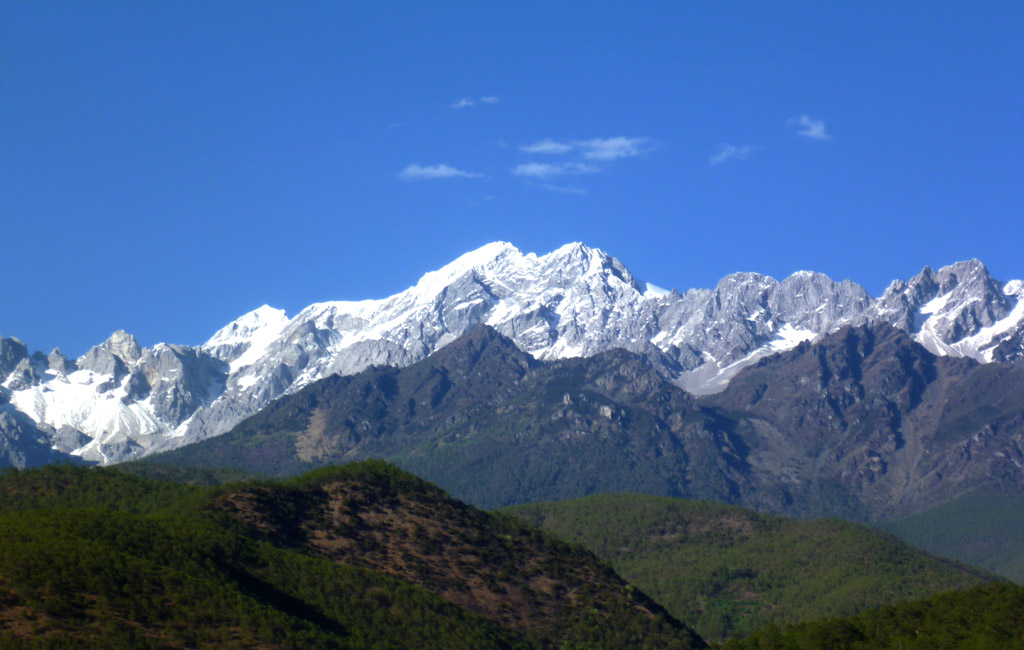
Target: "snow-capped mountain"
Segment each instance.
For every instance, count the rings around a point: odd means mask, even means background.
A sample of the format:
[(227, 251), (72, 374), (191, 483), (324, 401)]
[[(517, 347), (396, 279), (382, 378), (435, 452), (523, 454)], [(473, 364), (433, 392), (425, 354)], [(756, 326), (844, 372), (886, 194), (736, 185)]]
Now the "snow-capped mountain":
[(589, 355), (618, 346), (646, 355), (668, 378), (697, 394), (720, 391), (737, 371), (761, 358), (849, 324), (885, 322), (907, 331), (934, 353), (971, 357), (982, 362), (1015, 360), (1024, 356), (1024, 282), (996, 283), (977, 259), (934, 270), (927, 268), (909, 281), (895, 281), (878, 300), (852, 281), (835, 282), (822, 274), (800, 271), (781, 282), (756, 273), (738, 273), (723, 278), (714, 289), (668, 292), (634, 278), (621, 262), (600, 250), (573, 243), (546, 255), (524, 254), (509, 243), (493, 243), (464, 255), (399, 294), (380, 300), (316, 303), (289, 319), (283, 311), (264, 306), (230, 323), (199, 347), (161, 344), (144, 350), (129, 333), (119, 332), (74, 362), (58, 352), (30, 355), (21, 341), (0, 338), (0, 412), (27, 416), (56, 450), (104, 463), (121, 461), (218, 435), (275, 398), (333, 373), (352, 374), (374, 364), (408, 365), (429, 355), (479, 323), (489, 324), (540, 360)]

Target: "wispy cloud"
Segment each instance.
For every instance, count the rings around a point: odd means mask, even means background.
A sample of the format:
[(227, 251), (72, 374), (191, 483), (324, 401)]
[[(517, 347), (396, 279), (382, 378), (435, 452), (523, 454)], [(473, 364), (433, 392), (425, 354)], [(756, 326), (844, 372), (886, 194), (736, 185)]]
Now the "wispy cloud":
[(559, 193), (577, 195), (584, 195), (588, 194), (588, 190), (579, 187), (571, 186), (556, 185), (548, 183), (544, 183), (536, 185), (545, 190)]
[(587, 140), (570, 140), (562, 141), (546, 138), (518, 147), (521, 151), (531, 154), (565, 156), (560, 162), (542, 162), (532, 161), (518, 164), (510, 171), (513, 175), (535, 180), (530, 185), (549, 191), (567, 194), (584, 195), (588, 193), (586, 189), (576, 186), (555, 184), (548, 182), (552, 178), (570, 175), (595, 174), (604, 171), (605, 165), (596, 164), (639, 155), (650, 150), (654, 144), (648, 137), (633, 137), (617, 136), (606, 138), (594, 138)]
[(818, 140), (829, 140), (833, 137), (826, 131), (826, 127), (823, 120), (813, 120), (806, 115), (802, 115), (798, 118), (792, 118), (786, 122), (791, 126), (796, 125), (799, 129), (796, 134), (805, 137)]
[(727, 144), (722, 144), (718, 153), (713, 156), (709, 159), (709, 166), (715, 166), (732, 159), (744, 160), (753, 152), (759, 148), (753, 145), (744, 145), (740, 146)]
[(518, 176), (533, 177), (542, 177), (560, 174), (561, 170), (560, 165), (545, 163), (530, 162), (517, 165), (513, 170), (513, 174)]
[(400, 172), (399, 178), (406, 181), (419, 180), (430, 180), (454, 178), (480, 178), (484, 176), (483, 174), (463, 171), (445, 164), (422, 166), (416, 163), (407, 166)]
[(558, 175), (567, 174), (575, 174), (596, 173), (600, 171), (599, 167), (592, 164), (577, 162), (570, 162), (557, 164), (533, 162), (519, 164), (512, 171), (513, 175), (536, 178), (541, 178)]
[(594, 160), (611, 160), (636, 156), (647, 151), (651, 141), (645, 137), (637, 137), (633, 138), (620, 136), (609, 138), (598, 138), (575, 143), (583, 152), (584, 158)]
[(500, 97), (491, 95), (481, 97), (478, 99), (471, 97), (464, 97), (456, 100), (449, 104), (450, 108), (458, 110), (461, 109), (471, 107), (478, 103), (485, 104), (495, 104), (502, 101)]
[(618, 136), (607, 138), (595, 138), (588, 140), (575, 140), (562, 142), (547, 138), (538, 141), (532, 144), (520, 146), (520, 150), (530, 153), (539, 154), (567, 154), (574, 151), (578, 152), (584, 159), (605, 161), (636, 156), (649, 150), (651, 146), (651, 139), (644, 137), (630, 137)]
[(564, 143), (555, 141), (549, 138), (546, 138), (529, 145), (524, 145), (519, 147), (522, 151), (535, 154), (562, 154), (570, 152), (575, 148), (573, 144), (569, 143)]

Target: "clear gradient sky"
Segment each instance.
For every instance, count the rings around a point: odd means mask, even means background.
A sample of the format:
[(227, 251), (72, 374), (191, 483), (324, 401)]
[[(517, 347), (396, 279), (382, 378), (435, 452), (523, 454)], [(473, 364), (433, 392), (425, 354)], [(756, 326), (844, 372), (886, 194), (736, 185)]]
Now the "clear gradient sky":
[(57, 345), (75, 357), (123, 327), (143, 342), (201, 343), (221, 326), (265, 302), (293, 313), (314, 301), (386, 297), (466, 251), (499, 239), (539, 254), (576, 240), (615, 254), (638, 277), (667, 288), (710, 287), (730, 271), (755, 271), (781, 278), (803, 268), (854, 280), (877, 296), (892, 279), (976, 256), (1000, 279), (1024, 277), (1024, 2), (307, 2), (0, 2), (0, 332), (46, 351)]

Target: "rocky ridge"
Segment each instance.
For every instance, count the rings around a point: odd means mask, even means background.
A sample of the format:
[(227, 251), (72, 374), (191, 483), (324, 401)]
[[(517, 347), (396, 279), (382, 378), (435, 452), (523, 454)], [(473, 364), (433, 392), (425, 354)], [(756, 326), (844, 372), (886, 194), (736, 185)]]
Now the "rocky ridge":
[(736, 273), (722, 279), (715, 288), (668, 292), (636, 279), (619, 260), (598, 249), (572, 243), (546, 255), (524, 254), (509, 243), (493, 243), (464, 255), (399, 294), (380, 300), (316, 303), (289, 319), (283, 311), (264, 306), (237, 319), (198, 347), (161, 344), (145, 350), (130, 334), (119, 332), (75, 361), (59, 352), (31, 354), (18, 339), (0, 338), (0, 402), (32, 419), (37, 431), (56, 451), (103, 463), (118, 462), (219, 435), (278, 397), (332, 374), (352, 374), (373, 365), (407, 366), (438, 350), (478, 324), (489, 324), (539, 360), (587, 356), (618, 347), (644, 355), (671, 381), (698, 395), (720, 392), (738, 371), (770, 355), (848, 325), (887, 323), (905, 331), (934, 353), (986, 362), (1015, 360), (1024, 357), (1024, 282), (995, 282), (979, 260), (964, 261), (935, 271), (927, 268), (909, 281), (895, 281), (878, 300), (850, 279), (837, 283), (821, 273), (799, 272), (781, 281), (755, 273)]
[(975, 489), (1024, 494), (1024, 365), (936, 356), (899, 329), (883, 324), (847, 327), (742, 369), (723, 392), (696, 398), (668, 381), (642, 356), (617, 348), (590, 356), (539, 362), (492, 328), (479, 326), (428, 358), (403, 368), (377, 366), (349, 376), (333, 375), (275, 401), (221, 436), (152, 457), (156, 465), (230, 469), (257, 475), (290, 476), (316, 467), (384, 457), (444, 488), (457, 497), (485, 508), (574, 498), (597, 492), (655, 494), (733, 503), (796, 516), (836, 516), (865, 520), (885, 520), (920, 512)]

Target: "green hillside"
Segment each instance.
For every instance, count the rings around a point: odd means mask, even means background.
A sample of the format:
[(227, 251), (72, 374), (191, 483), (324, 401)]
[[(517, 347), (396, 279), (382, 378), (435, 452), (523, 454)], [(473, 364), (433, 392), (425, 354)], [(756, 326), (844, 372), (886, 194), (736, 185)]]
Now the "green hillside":
[(816, 621), (783, 627), (767, 626), (747, 638), (726, 643), (722, 650), (1019, 650), (1024, 649), (1024, 587), (1002, 583), (983, 586), (964, 591), (944, 593), (927, 599), (866, 611), (856, 616)]
[(981, 567), (1020, 583), (1024, 583), (1024, 496), (979, 491), (964, 495), (925, 512), (898, 520), (879, 524), (882, 528), (902, 539), (927, 551)]
[(855, 613), (866, 608), (928, 596), (947, 590), (972, 587), (994, 579), (978, 571), (930, 556), (874, 528), (836, 520), (793, 520), (715, 503), (639, 495), (599, 495), (571, 501), (517, 506), (504, 510), (566, 540), (582, 544), (610, 562), (620, 574), (664, 605), (677, 618), (691, 624), (708, 640), (747, 635), (767, 623), (787, 623)]
[(323, 470), (286, 483), (252, 482), (216, 487), (187, 486), (133, 476), (113, 470), (60, 467), (4, 474), (0, 483), (0, 648), (467, 648), (616, 647), (683, 648), (703, 646), (703, 642), (582, 548), (565, 545), (510, 518), (492, 515), (453, 500), (433, 486), (383, 463), (370, 462)]

